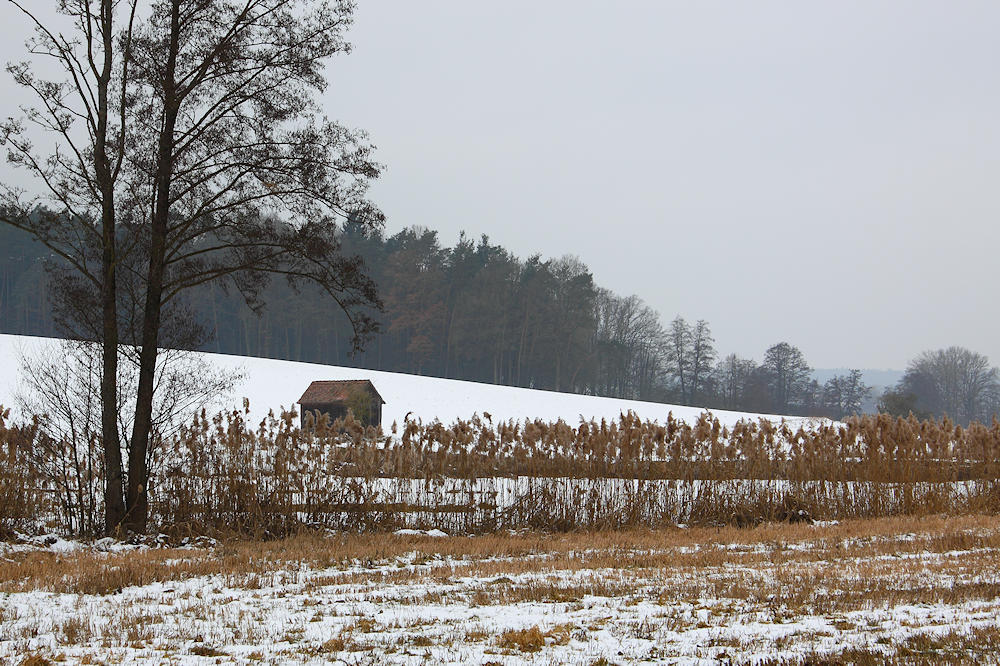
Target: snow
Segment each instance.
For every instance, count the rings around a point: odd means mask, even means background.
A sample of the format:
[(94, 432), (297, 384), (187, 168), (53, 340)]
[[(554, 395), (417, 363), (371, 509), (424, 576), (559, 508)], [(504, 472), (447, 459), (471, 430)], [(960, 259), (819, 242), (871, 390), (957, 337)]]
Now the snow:
[(7, 552), (20, 552), (34, 550), (46, 550), (53, 553), (68, 554), (81, 550), (85, 546), (79, 542), (66, 539), (59, 535), (52, 533), (36, 535), (30, 535), (15, 533), (15, 538), (20, 543), (10, 544), (0, 542), (0, 554)]
[(423, 530), (404, 528), (394, 532), (395, 535), (400, 536), (426, 536), (438, 538), (447, 537), (447, 533), (439, 529)]
[[(615, 663), (758, 663), (766, 658), (793, 663), (813, 654), (840, 655), (853, 648), (890, 656), (914, 636), (941, 637), (997, 628), (1000, 600), (990, 595), (949, 592), (996, 586), (1000, 576), (990, 565), (1000, 553), (992, 536), (989, 547), (932, 553), (934, 534), (870, 537), (888, 550), (918, 542), (905, 565), (850, 553), (838, 563), (821, 527), (815, 537), (788, 543), (759, 540), (748, 530), (747, 541), (645, 550), (624, 546), (608, 551), (626, 562), (664, 554), (661, 566), (632, 565), (619, 569), (587, 564), (601, 551), (589, 550), (560, 557), (541, 551), (516, 558), (455, 556), (424, 551), (317, 567), (295, 562), (275, 562), (276, 568), (264, 574), (212, 574), (127, 587), (102, 595), (35, 590), (0, 592), (0, 660), (32, 653), (60, 655), (71, 664), (94, 658), (113, 663), (159, 664), (258, 663), (488, 664)], [(545, 636), (542, 647), (523, 647), (504, 638), (506, 632), (536, 628)], [(802, 603), (783, 598), (789, 582), (812, 588)], [(881, 585), (912, 592), (912, 597), (879, 594)], [(719, 553), (692, 568), (698, 551)], [(414, 531), (397, 533), (415, 541), (428, 534)], [(963, 653), (971, 663), (991, 654)]]
[[(914, 637), (995, 629), (1000, 615), (1000, 599), (989, 591), (1000, 585), (998, 529), (973, 531), (937, 541), (933, 535), (909, 531), (889, 537), (845, 535), (837, 520), (813, 524), (806, 536), (786, 543), (748, 530), (732, 542), (695, 542), (659, 550), (617, 545), (602, 551), (586, 546), (565, 556), (542, 549), (520, 556), (452, 556), (444, 551), (465, 539), (440, 518), (387, 537), (407, 552), (396, 557), (380, 554), (334, 565), (281, 559), (268, 570), (171, 577), (101, 595), (19, 588), (16, 576), (0, 594), (0, 663), (37, 652), (72, 663), (88, 660), (139, 664), (278, 663), (574, 663), (757, 663), (769, 658), (791, 660), (858, 649), (888, 655)], [(405, 415), (448, 423), (488, 412), (491, 420), (615, 419), (626, 410), (661, 423), (667, 415), (693, 422), (700, 409), (293, 362), (203, 354), (218, 369), (243, 372), (244, 378), (224, 404), (238, 410), (244, 397), (250, 400), (252, 423), (293, 404), (312, 380), (370, 379), (386, 401), (382, 426), (403, 422)], [(168, 569), (189, 556), (222, 560), (226, 548), (205, 537), (193, 537), (171, 551), (159, 534), (134, 544), (105, 539), (83, 544), (55, 534), (18, 535), (13, 543), (0, 543), (0, 561), (6, 566), (25, 560), (96, 558), (102, 567), (163, 552)], [(0, 335), (0, 405), (14, 406), (20, 353), (59, 352), (57, 340)], [(511, 647), (505, 632), (536, 629), (543, 633), (544, 648)], [(504, 498), (524, 480), (482, 480)], [(724, 426), (761, 415), (732, 412), (714, 412)], [(630, 480), (607, 484), (611, 492), (626, 492)], [(736, 494), (747, 481), (734, 481), (725, 490)], [(499, 534), (472, 538), (503, 540)]]
[[(395, 422), (401, 427), (407, 414), (427, 422), (437, 419), (447, 425), (478, 413), (481, 417), (488, 413), (492, 422), (531, 419), (554, 421), (561, 419), (575, 426), (582, 419), (615, 420), (623, 413), (631, 411), (643, 419), (663, 422), (670, 413), (677, 419), (693, 423), (704, 410), (700, 408), (621, 399), (597, 397), (396, 373), (296, 362), (205, 353), (203, 357), (220, 369), (243, 372), (245, 376), (225, 402), (230, 409), (239, 409), (243, 398), (250, 399), (250, 423), (258, 423), (272, 410), (277, 414), (283, 408), (297, 408), (295, 403), (313, 380), (369, 379), (385, 401), (382, 424), (387, 429)], [(58, 340), (24, 336), (0, 335), (0, 405), (13, 408), (18, 382), (20, 354), (58, 349)], [(711, 410), (724, 426), (731, 426), (741, 419), (767, 418), (776, 421), (785, 420), (794, 425), (808, 423), (808, 419)]]

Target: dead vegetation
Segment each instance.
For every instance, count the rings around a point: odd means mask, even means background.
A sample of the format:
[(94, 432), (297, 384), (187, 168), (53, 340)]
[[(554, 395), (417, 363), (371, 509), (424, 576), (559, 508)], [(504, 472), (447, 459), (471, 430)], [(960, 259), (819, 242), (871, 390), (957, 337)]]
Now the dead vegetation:
[(29, 528), (39, 515), (39, 507), (47, 506), (47, 495), (39, 489), (44, 482), (36, 467), (31, 464), (29, 454), (31, 445), (39, 436), (37, 422), (29, 426), (15, 427), (8, 427), (9, 412), (0, 404), (0, 540), (10, 538), (15, 530)]
[[(1000, 552), (1000, 518), (990, 515), (867, 518), (824, 526), (772, 523), (748, 529), (731, 527), (501, 535), (439, 539), (418, 536), (306, 534), (268, 542), (232, 541), (210, 549), (155, 548), (111, 554), (86, 549), (68, 554), (10, 551), (4, 556), (17, 562), (0, 567), (0, 613), (6, 633), (0, 645), (54, 661), (64, 652), (71, 661), (100, 656), (129, 661), (129, 654), (148, 654), (153, 661), (184, 655), (295, 661), (314, 657), (354, 661), (361, 654), (383, 664), (430, 654), (433, 661), (478, 654), (475, 664), (515, 658), (542, 663), (578, 661), (585, 654), (608, 661), (699, 659), (748, 663), (751, 656), (773, 655), (772, 663), (980, 663), (1000, 657), (1000, 580), (995, 565)], [(31, 603), (55, 603), (26, 593), (39, 590), (69, 595), (59, 607), (40, 613)], [(631, 647), (624, 657), (597, 648), (610, 634)], [(31, 641), (51, 635), (55, 647), (46, 651)], [(286, 620), (272, 626), (265, 620), (275, 612)], [(221, 646), (243, 645), (245, 654)]]
[[(838, 424), (826, 422), (794, 428), (765, 420), (740, 422), (728, 429), (706, 412), (692, 425), (668, 416), (663, 423), (643, 421), (628, 413), (613, 421), (498, 423), (477, 416), (451, 425), (408, 421), (394, 434), (363, 428), (353, 419), (298, 428), (293, 412), (267, 419), (255, 429), (245, 422), (245, 412), (235, 412), (210, 419), (203, 413), (175, 435), (157, 440), (150, 486), (152, 524), (175, 537), (208, 533), (273, 538), (317, 528), (363, 532), (391, 531), (403, 527), (432, 527), (471, 535), (518, 528), (559, 531), (620, 529), (632, 526), (660, 527), (677, 524), (752, 526), (763, 522), (997, 511), (1000, 504), (1000, 424), (959, 427), (948, 422), (869, 416)], [(67, 532), (82, 524), (100, 524), (80, 519), (72, 488), (59, 490), (37, 477), (38, 464), (26, 465), (23, 451), (46, 434), (35, 427), (0, 430), (0, 446), (9, 460), (0, 471), (0, 495), (11, 498), (0, 522), (10, 532), (16, 524), (54, 520)], [(21, 474), (30, 466), (36, 478)]]
[[(885, 565), (901, 571), (908, 566), (907, 556), (961, 552), (967, 564), (1000, 552), (1000, 518), (990, 515), (936, 516), (857, 520), (819, 528), (813, 525), (769, 523), (748, 530), (731, 526), (657, 530), (635, 528), (621, 531), (573, 532), (556, 536), (544, 533), (498, 534), (443, 539), (421, 536), (322, 534), (308, 533), (271, 541), (235, 540), (210, 548), (150, 548), (109, 553), (89, 548), (70, 553), (30, 550), (7, 552), (0, 561), (0, 592), (10, 593), (37, 590), (59, 593), (99, 595), (115, 594), (125, 588), (220, 575), (228, 588), (261, 589), (289, 582), (288, 568), (303, 566), (317, 572), (301, 583), (309, 590), (342, 583), (361, 584), (375, 579), (386, 584), (402, 584), (423, 578), (473, 577), (484, 581), (485, 599), (565, 602), (595, 592), (580, 580), (523, 586), (514, 577), (553, 571), (582, 572), (618, 569), (626, 571), (711, 568), (735, 563), (750, 568), (787, 565), (792, 573), (795, 564), (830, 561), (834, 567), (852, 561), (852, 572), (879, 566), (880, 558), (892, 556)], [(604, 583), (604, 592), (627, 592), (624, 587), (613, 590)], [(904, 594), (899, 590), (885, 590), (880, 595)], [(924, 559), (913, 558), (915, 568), (925, 564)]]

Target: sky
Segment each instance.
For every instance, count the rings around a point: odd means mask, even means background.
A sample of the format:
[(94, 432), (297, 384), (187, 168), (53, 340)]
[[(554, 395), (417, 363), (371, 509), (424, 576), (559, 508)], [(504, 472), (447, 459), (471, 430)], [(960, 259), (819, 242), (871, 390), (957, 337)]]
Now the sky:
[[(590, 267), (597, 283), (622, 295), (637, 294), (668, 322), (675, 316), (710, 321), (719, 351), (760, 359), (768, 346), (783, 340), (798, 346), (814, 367), (902, 368), (920, 351), (961, 344), (1000, 362), (1000, 320), (993, 296), (1000, 272), (994, 257), (1000, 242), (1000, 76), (1000, 3), (967, 1), (687, 2), (623, 0), (617, 3), (577, 1), (359, 0), (350, 54), (331, 61), (324, 106), (329, 117), (368, 131), (387, 170), (371, 194), (388, 218), (388, 234), (415, 224), (439, 230), (443, 244), (453, 244), (462, 230), (474, 237), (484, 234), (521, 257), (577, 255)], [(0, 7), (0, 57), (18, 58), (25, 25), (8, 6)], [(0, 98), (0, 118), (17, 112), (12, 94)]]

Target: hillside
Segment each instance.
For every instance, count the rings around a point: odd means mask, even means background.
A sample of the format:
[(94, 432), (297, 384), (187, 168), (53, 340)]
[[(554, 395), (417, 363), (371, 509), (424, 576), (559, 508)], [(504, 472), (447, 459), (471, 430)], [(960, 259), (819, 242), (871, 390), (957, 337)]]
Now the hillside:
[[(245, 397), (250, 400), (252, 422), (258, 422), (271, 410), (293, 407), (309, 383), (315, 380), (370, 379), (386, 401), (383, 413), (383, 427), (388, 428), (394, 422), (401, 423), (409, 411), (426, 422), (436, 418), (446, 423), (468, 418), (474, 413), (489, 412), (494, 420), (537, 418), (549, 421), (561, 419), (575, 425), (581, 419), (613, 419), (630, 410), (643, 419), (663, 421), (668, 413), (690, 422), (703, 410), (699, 408), (501, 386), (489, 384), (315, 364), (204, 353), (200, 354), (215, 367), (242, 372), (244, 376), (231, 395), (222, 397), (219, 407), (236, 408)], [(58, 340), (0, 334), (0, 404), (13, 406), (19, 380), (19, 360), (21, 353), (34, 354), (58, 351)], [(712, 410), (724, 425), (730, 425), (741, 419), (757, 419), (762, 415)]]
[[(261, 296), (267, 305), (260, 313), (250, 309), (237, 292), (209, 284), (193, 288), (184, 299), (192, 317), (182, 328), (200, 331), (183, 344), (205, 352), (296, 361), (608, 397), (744, 411), (836, 417), (874, 409), (874, 400), (861, 404), (838, 389), (824, 390), (828, 379), (849, 374), (850, 369), (814, 371), (817, 386), (800, 380), (788, 396), (773, 385), (773, 366), (779, 357), (799, 350), (790, 344), (774, 357), (761, 347), (759, 355), (743, 358), (716, 347), (709, 321), (687, 322), (681, 315), (668, 323), (638, 296), (620, 296), (596, 283), (585, 264), (575, 258), (522, 260), (484, 238), (476, 242), (463, 236), (454, 247), (443, 246), (431, 229), (405, 229), (389, 237), (368, 235), (349, 225), (343, 234), (344, 252), (362, 258), (377, 286), (385, 308), (377, 314), (382, 330), (367, 341), (364, 350), (352, 355), (352, 326), (323, 291), (306, 284), (298, 291), (282, 281), (272, 282)], [(48, 252), (24, 233), (0, 224), (0, 334), (59, 337), (67, 330), (56, 325), (57, 315), (45, 262)], [(896, 383), (890, 373), (865, 370), (864, 382), (882, 388)], [(803, 372), (809, 367), (804, 355), (795, 356)]]

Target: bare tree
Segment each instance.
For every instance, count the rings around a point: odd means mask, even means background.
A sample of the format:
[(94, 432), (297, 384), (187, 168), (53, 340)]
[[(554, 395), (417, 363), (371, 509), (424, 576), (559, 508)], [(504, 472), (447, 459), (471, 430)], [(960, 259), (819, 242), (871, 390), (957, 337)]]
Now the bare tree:
[(762, 367), (767, 374), (768, 383), (772, 400), (772, 408), (779, 413), (787, 413), (792, 406), (801, 398), (808, 381), (811, 369), (800, 350), (786, 342), (781, 342), (769, 348), (766, 352)]
[[(136, 0), (62, 0), (56, 7), (70, 21), (68, 38), (15, 0), (8, 0), (23, 11), (37, 30), (29, 51), (60, 63), (66, 81), (39, 81), (27, 64), (11, 67), (16, 81), (36, 94), (39, 106), (25, 110), (25, 121), (9, 121), (1, 128), (9, 159), (36, 176), (47, 194), (32, 198), (13, 188), (4, 188), (2, 220), (29, 231), (53, 250), (71, 270), (62, 276), (62, 301), (84, 330), (79, 336), (103, 342), (102, 425), (106, 471), (106, 530), (146, 528), (149, 445), (152, 430), (158, 348), (168, 341), (162, 333), (165, 320), (182, 311), (185, 290), (216, 280), (236, 288), (253, 308), (262, 308), (261, 293), (271, 275), (283, 275), (293, 286), (308, 282), (321, 286), (348, 316), (353, 328), (355, 349), (378, 328), (372, 312), (382, 306), (360, 259), (341, 255), (337, 223), (350, 215), (360, 224), (378, 228), (382, 214), (365, 199), (367, 184), (380, 173), (365, 135), (322, 118), (318, 95), (325, 88), (324, 63), (330, 56), (350, 50), (343, 36), (352, 19), (353, 2), (290, 0), (153, 0), (147, 19), (136, 19)], [(115, 414), (121, 328), (129, 331), (139, 350), (133, 426), (129, 438), (127, 475), (123, 474)], [(38, 156), (28, 137), (31, 124), (56, 135), (60, 147), (50, 156)], [(99, 293), (99, 323), (85, 304)], [(118, 287), (124, 283), (133, 292), (123, 300)]]
[(689, 360), (688, 365), (690, 372), (689, 382), (691, 402), (705, 399), (707, 388), (706, 384), (710, 381), (711, 369), (716, 357), (716, 352), (709, 324), (706, 320), (699, 320), (691, 330)]
[(594, 353), (599, 355), (600, 372), (596, 388), (603, 394), (626, 398), (651, 400), (662, 378), (664, 359), (665, 335), (657, 313), (643, 302), (638, 296), (620, 297), (604, 289), (599, 289), (595, 301), (596, 323)]
[(689, 385), (692, 332), (690, 326), (681, 316), (677, 316), (671, 323), (667, 340), (667, 356), (671, 373), (674, 377), (680, 390), (680, 401), (684, 404), (689, 404), (691, 395)]
[(719, 362), (714, 373), (719, 395), (722, 401), (722, 406), (727, 409), (740, 409), (746, 406), (746, 398), (745, 394), (747, 386), (757, 368), (755, 362), (750, 359), (743, 359), (734, 354), (730, 354)]
[(100, 427), (102, 411), (100, 391), (102, 370), (100, 347), (88, 353), (86, 343), (68, 342), (60, 343), (55, 353), (22, 353), (19, 363), (21, 380), (17, 402), (22, 413), (38, 416), (41, 434), (31, 452), (31, 459), (41, 478), (51, 486), (56, 502), (62, 513), (65, 528), (72, 533), (91, 534), (97, 532), (102, 503), (101, 486), (105, 477), (104, 460), (96, 435)]
[[(102, 412), (101, 377), (102, 346), (94, 342), (63, 341), (41, 351), (21, 353), (17, 405), (23, 413), (39, 417), (40, 434), (30, 455), (36, 469), (54, 491), (68, 531), (92, 535), (102, 529), (104, 460), (98, 438)], [(239, 372), (219, 370), (198, 353), (165, 349), (160, 351), (157, 369), (152, 431), (154, 442), (173, 436), (198, 410), (222, 405), (220, 398), (227, 397), (242, 376)], [(134, 415), (132, 410), (138, 377), (137, 354), (126, 348), (118, 369), (117, 442), (124, 442), (133, 425)], [(153, 446), (149, 451), (148, 467), (154, 475), (164, 454)]]
[[(8, 185), (0, 186), (1, 220), (31, 233), (73, 269), (72, 277), (85, 283), (67, 292), (63, 302), (76, 305), (97, 299), (101, 318), (82, 334), (103, 341), (102, 376), (102, 441), (106, 472), (104, 502), (107, 509), (105, 529), (111, 533), (125, 517), (122, 464), (113, 407), (117, 402), (118, 331), (116, 290), (119, 250), (117, 241), (116, 202), (123, 168), (128, 85), (136, 0), (61, 0), (55, 10), (68, 21), (72, 36), (65, 36), (25, 3), (7, 0), (25, 15), (34, 31), (26, 46), (30, 55), (56, 63), (64, 80), (46, 80), (35, 75), (28, 61), (7, 66), (17, 85), (33, 94), (36, 104), (23, 108), (23, 119), (6, 121), (0, 128), (0, 141), (8, 150), (8, 161), (33, 176), (40, 191), (32, 195)], [(29, 135), (39, 130), (56, 143), (54, 151), (45, 156), (34, 147)]]
[(693, 327), (678, 315), (671, 323), (666, 342), (666, 355), (671, 374), (674, 378), (680, 393), (680, 401), (684, 404), (692, 404), (696, 401), (705, 398), (707, 384), (710, 380), (712, 365), (716, 357), (714, 342), (708, 322), (700, 319)]
[(997, 369), (991, 366), (986, 356), (961, 347), (954, 346), (946, 349), (923, 352), (911, 362), (897, 388), (900, 393), (914, 395), (916, 408), (939, 417), (947, 415), (954, 420), (964, 424), (974, 420), (988, 421), (994, 413), (991, 408), (1000, 383)]
[(127, 161), (133, 200), (129, 226), (143, 238), (145, 299), (141, 319), (139, 371), (134, 424), (130, 440), (126, 505), (128, 529), (143, 531), (148, 511), (146, 462), (151, 424), (155, 372), (163, 309), (187, 289), (217, 279), (233, 283), (253, 306), (260, 306), (259, 295), (271, 274), (318, 284), (347, 314), (353, 326), (355, 349), (378, 327), (367, 309), (381, 306), (375, 288), (359, 260), (340, 255), (337, 223), (349, 217), (374, 227), (382, 223), (381, 213), (364, 198), (368, 183), (380, 173), (364, 135), (324, 119), (317, 95), (327, 86), (323, 71), (327, 58), (350, 49), (343, 35), (352, 20), (353, 2), (290, 0), (155, 0), (149, 20), (136, 32), (135, 71), (128, 90), (137, 104), (129, 133)]

